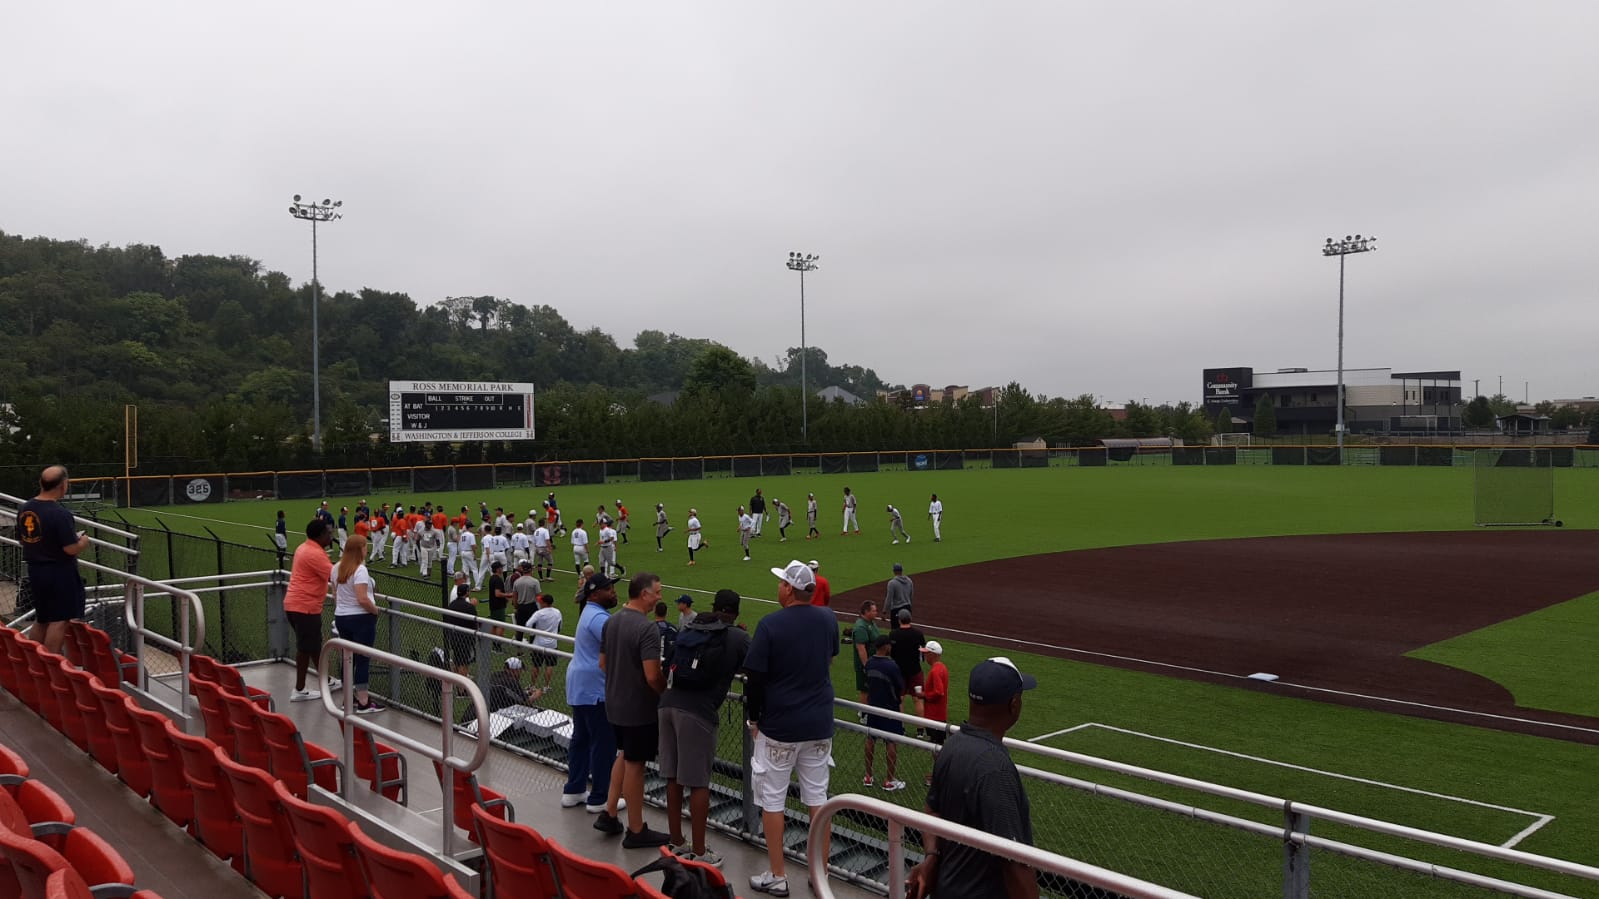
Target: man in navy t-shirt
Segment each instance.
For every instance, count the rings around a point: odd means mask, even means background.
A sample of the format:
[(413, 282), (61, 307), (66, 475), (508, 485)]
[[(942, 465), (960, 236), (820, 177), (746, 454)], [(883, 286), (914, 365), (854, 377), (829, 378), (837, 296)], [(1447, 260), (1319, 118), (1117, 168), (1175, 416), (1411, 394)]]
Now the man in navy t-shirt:
[(760, 804), (771, 869), (750, 879), (752, 890), (783, 896), (789, 895), (784, 866), (784, 809), (791, 774), (798, 774), (802, 801), (814, 812), (826, 800), (834, 723), (831, 661), (840, 648), (836, 616), (828, 609), (809, 604), (816, 577), (805, 563), (795, 559), (785, 568), (771, 570), (780, 579), (778, 597), (782, 608), (760, 620), (745, 661), (747, 716), (755, 739), (750, 771), (756, 801)]
[(68, 491), (69, 479), (65, 466), (51, 465), (40, 474), (40, 494), (22, 505), (18, 512), (17, 533), (28, 569), (30, 589), (35, 609), (35, 623), (30, 632), (30, 638), (42, 644), (51, 652), (60, 654), (68, 621), (83, 616), (85, 609), (85, 588), (78, 571), (77, 556), (91, 544), (85, 533), (75, 531), (74, 517), (59, 503)]

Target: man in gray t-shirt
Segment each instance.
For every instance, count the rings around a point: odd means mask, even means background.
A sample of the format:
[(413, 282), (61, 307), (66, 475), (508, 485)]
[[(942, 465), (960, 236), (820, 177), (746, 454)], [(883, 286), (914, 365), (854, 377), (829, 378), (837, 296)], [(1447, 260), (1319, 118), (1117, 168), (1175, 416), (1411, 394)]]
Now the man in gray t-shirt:
[(529, 620), (538, 608), (538, 597), (542, 590), (541, 582), (533, 575), (531, 561), (524, 559), (518, 563), (516, 576), (511, 585), (514, 600), (514, 621), (519, 626), (526, 627)]
[(666, 844), (668, 835), (648, 828), (643, 821), (643, 797), (645, 764), (656, 757), (659, 743), (658, 704), (668, 681), (660, 663), (661, 633), (649, 616), (661, 594), (660, 578), (654, 574), (638, 573), (630, 581), (628, 603), (615, 612), (604, 626), (600, 664), (606, 675), (605, 696), (606, 715), (614, 730), (618, 748), (606, 811), (595, 823), (595, 828), (614, 835), (624, 829), (616, 816), (619, 799), (625, 799), (629, 819), (624, 848), (652, 848)]

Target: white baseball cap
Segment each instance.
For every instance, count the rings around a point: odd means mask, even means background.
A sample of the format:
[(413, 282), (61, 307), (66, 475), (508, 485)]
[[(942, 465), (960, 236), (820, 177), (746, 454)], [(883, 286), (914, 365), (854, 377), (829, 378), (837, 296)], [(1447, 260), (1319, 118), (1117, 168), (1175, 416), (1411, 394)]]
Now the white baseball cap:
[(930, 654), (943, 654), (942, 646), (938, 641), (934, 640), (927, 642), (924, 646), (920, 648), (920, 652)]
[(819, 570), (819, 561), (815, 560), (810, 560), (807, 564), (812, 571)]
[(774, 568), (770, 569), (773, 575), (786, 582), (795, 589), (803, 592), (813, 590), (815, 586), (815, 576), (806, 563), (793, 559), (785, 568)]
[(521, 670), (523, 666), (522, 660), (514, 655), (506, 659), (505, 663), (505, 667), (510, 670)]

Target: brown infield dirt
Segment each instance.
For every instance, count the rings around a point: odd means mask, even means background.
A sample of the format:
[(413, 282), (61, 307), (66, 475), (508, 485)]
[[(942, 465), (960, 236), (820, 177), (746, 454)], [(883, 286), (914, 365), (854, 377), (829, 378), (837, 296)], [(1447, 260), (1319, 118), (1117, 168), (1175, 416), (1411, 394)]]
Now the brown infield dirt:
[[(1518, 707), (1507, 689), (1479, 675), (1404, 655), (1410, 651), (1599, 590), (1599, 531), (1500, 531), (1295, 536), (1152, 544), (1044, 554), (911, 574), (916, 584), (915, 623), (934, 638), (946, 633), (954, 639), (1336, 703), (1583, 742), (1599, 743), (1599, 719)], [(854, 612), (864, 600), (883, 598), (881, 582), (833, 598), (839, 612)], [(1276, 674), (1277, 684), (1245, 679), (1256, 671)]]

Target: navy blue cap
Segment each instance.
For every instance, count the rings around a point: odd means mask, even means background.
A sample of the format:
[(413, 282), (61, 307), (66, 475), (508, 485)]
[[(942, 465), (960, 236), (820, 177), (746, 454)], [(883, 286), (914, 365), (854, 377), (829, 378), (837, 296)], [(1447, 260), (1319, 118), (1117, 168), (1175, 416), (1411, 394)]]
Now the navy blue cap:
[(969, 697), (971, 701), (986, 705), (1005, 703), (1021, 692), (1036, 688), (1037, 682), (1034, 677), (1021, 673), (1007, 657), (993, 657), (977, 664), (972, 670), (969, 677)]
[(602, 573), (597, 573), (590, 576), (586, 581), (584, 585), (583, 592), (585, 599), (598, 591), (612, 586), (618, 582), (619, 579), (608, 577)]

